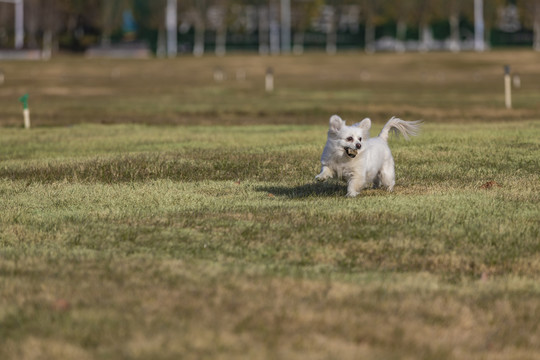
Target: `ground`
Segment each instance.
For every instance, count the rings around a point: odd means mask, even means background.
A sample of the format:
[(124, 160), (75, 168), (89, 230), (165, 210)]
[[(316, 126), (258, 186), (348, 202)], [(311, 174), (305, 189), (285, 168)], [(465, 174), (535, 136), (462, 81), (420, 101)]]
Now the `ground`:
[[(6, 81), (0, 88), (0, 353), (1, 359), (235, 358), (338, 359), (376, 358), (447, 359), (532, 359), (540, 357), (540, 180), (540, 54), (516, 50), (481, 53), (373, 54), (350, 53), (333, 56), (318, 54), (276, 57), (240, 56), (133, 61), (61, 57), (48, 62), (1, 62)], [(346, 185), (340, 182), (316, 183), (329, 117), (336, 112), (349, 122), (371, 117), (374, 136), (391, 116), (424, 121), (422, 133), (410, 141), (392, 137), (389, 142), (396, 161), (396, 191), (367, 190), (354, 199), (345, 199)], [(504, 109), (503, 65), (509, 63), (522, 85), (514, 89), (513, 110)], [(22, 130), (22, 108), (16, 99), (28, 92), (33, 129)], [(272, 94), (264, 91), (265, 68), (273, 67), (276, 88)], [(219, 66), (226, 75), (223, 81), (215, 82), (212, 74)]]

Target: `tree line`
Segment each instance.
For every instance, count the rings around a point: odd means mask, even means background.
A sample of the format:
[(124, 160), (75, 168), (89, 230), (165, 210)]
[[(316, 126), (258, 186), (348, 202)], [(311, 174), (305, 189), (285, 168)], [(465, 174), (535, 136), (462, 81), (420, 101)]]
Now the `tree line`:
[[(369, 52), (384, 50), (404, 51), (408, 49), (427, 50), (440, 47), (457, 52), (465, 46), (475, 30), (474, 0), (180, 0), (175, 1), (178, 40), (181, 51), (202, 55), (206, 50), (222, 54), (231, 46), (257, 49), (261, 53), (277, 53), (284, 50), (282, 39), (287, 39), (287, 44), (295, 53), (301, 53), (306, 46), (323, 47), (328, 53), (334, 53), (341, 45), (358, 46)], [(164, 54), (166, 45), (166, 16), (167, 0), (22, 0), (24, 4), (25, 48), (40, 48), (49, 42), (62, 49), (81, 51), (91, 46), (106, 46), (121, 42), (146, 42), (160, 55)], [(522, 41), (540, 52), (540, 0), (482, 0), (482, 16), (485, 40), (490, 43), (494, 32), (508, 39), (509, 44)], [(0, 0), (0, 48), (12, 48), (14, 40), (14, 6), (9, 2)], [(286, 10), (289, 23), (290, 41), (281, 31)]]

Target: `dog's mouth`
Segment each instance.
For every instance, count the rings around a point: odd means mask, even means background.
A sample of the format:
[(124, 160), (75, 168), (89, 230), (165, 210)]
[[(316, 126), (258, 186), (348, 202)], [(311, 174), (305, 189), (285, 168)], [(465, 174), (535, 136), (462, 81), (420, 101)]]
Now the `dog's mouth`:
[(346, 147), (345, 149), (344, 147), (345, 153), (346, 153), (348, 157), (353, 158), (357, 157), (358, 151), (359, 150)]

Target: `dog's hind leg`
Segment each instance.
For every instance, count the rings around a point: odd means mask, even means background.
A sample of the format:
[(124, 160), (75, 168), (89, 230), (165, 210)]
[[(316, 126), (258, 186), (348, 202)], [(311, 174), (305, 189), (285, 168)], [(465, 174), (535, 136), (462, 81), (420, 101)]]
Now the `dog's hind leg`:
[(391, 160), (385, 162), (383, 165), (381, 170), (379, 174), (379, 178), (382, 185), (386, 187), (388, 191), (392, 192), (395, 184), (395, 172), (394, 163), (393, 159), (389, 159)]

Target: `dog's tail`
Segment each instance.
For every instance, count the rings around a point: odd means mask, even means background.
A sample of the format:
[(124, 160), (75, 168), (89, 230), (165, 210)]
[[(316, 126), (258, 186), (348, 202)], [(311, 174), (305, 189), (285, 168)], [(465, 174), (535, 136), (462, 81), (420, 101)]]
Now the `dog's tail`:
[(391, 131), (395, 133), (401, 133), (404, 138), (408, 140), (410, 136), (414, 136), (418, 135), (420, 130), (421, 120), (413, 121), (405, 121), (395, 117), (392, 117), (386, 124), (378, 136), (388, 142), (389, 132)]

